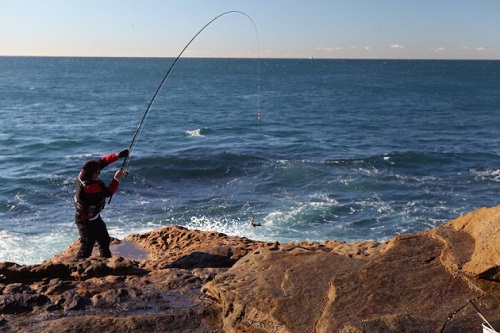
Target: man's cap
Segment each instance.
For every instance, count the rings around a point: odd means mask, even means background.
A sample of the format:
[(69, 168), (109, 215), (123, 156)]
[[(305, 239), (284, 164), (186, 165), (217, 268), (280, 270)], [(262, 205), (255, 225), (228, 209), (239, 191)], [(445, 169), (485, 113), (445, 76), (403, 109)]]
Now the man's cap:
[(86, 162), (84, 166), (83, 167), (82, 172), (88, 176), (92, 176), (95, 173), (99, 173), (100, 171), (100, 161), (96, 160), (93, 160)]

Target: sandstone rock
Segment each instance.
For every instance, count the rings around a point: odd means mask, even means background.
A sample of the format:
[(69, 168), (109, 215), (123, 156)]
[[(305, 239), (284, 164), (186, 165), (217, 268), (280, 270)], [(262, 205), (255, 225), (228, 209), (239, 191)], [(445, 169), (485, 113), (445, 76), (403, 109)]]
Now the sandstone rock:
[(10, 262), (0, 263), (0, 283), (4, 283), (6, 284), (16, 282), (20, 282), (32, 276), (32, 273), (29, 266), (25, 266)]
[(45, 305), (50, 299), (44, 295), (33, 293), (25, 292), (20, 293), (15, 293), (7, 295), (0, 295), (0, 314), (18, 314), (32, 311), (39, 307)]
[(313, 251), (299, 247), (295, 247), (286, 251), (273, 251), (265, 249), (259, 249), (251, 253), (241, 260), (228, 271), (219, 275), (205, 286), (203, 290), (215, 298), (220, 299), (223, 305), (223, 312), (229, 327), (236, 332), (251, 330), (256, 328), (269, 330), (305, 332), (310, 331), (320, 317), (318, 310), (324, 305), (329, 281), (334, 272), (342, 274), (361, 266), (364, 261), (342, 256), (335, 253), (322, 251)]
[(84, 309), (85, 306), (90, 304), (90, 302), (85, 298), (77, 294), (76, 289), (69, 289), (71, 290), (67, 290), (62, 293), (58, 303), (56, 304), (60, 307), (65, 311), (75, 310), (79, 310)]
[(267, 245), (261, 242), (252, 241), (245, 238), (235, 237), (228, 236), (224, 234), (215, 232), (203, 232), (188, 230), (187, 228), (176, 226), (169, 226), (152, 232), (141, 235), (131, 235), (124, 239), (136, 244), (148, 252), (150, 259), (158, 261), (166, 261), (172, 266), (183, 268), (230, 267), (239, 259), (251, 251), (258, 247)]
[(500, 249), (500, 207), (480, 209), (427, 232), (396, 237), (390, 241), (381, 243), (372, 241), (351, 243), (333, 241), (286, 243), (264, 243), (214, 232), (205, 232), (172, 226), (141, 235), (131, 235), (122, 241), (114, 239), (112, 246), (113, 258), (106, 259), (95, 256), (85, 260), (74, 259), (80, 243), (70, 244), (66, 250), (41, 264), (26, 266), (13, 263), (0, 263), (0, 330), (6, 332), (172, 332), (445, 332), (480, 332), (481, 321), (466, 301), (471, 297), (491, 322), (500, 319), (500, 283), (499, 279)]
[(223, 309), (225, 332), (467, 332), (480, 331), (480, 322), (465, 302), (470, 298), (477, 299), (492, 318), (497, 318), (500, 308), (500, 287), (496, 278), (500, 261), (498, 235), (500, 207), (489, 209), (482, 209), (430, 231), (413, 235), (396, 237), (387, 244), (364, 246), (360, 244), (348, 244), (327, 242), (314, 246), (302, 246), (302, 252), (291, 246), (291, 251), (284, 245), (281, 250), (275, 253), (258, 249), (243, 258), (226, 272), (218, 275), (204, 286), (203, 291), (220, 302)]
[[(69, 281), (65, 281), (59, 278), (50, 279), (48, 283), (45, 281), (39, 285), (38, 290), (40, 292), (47, 295), (57, 295), (62, 293), (68, 290), (76, 288), (76, 287), (75, 283)], [(35, 286), (38, 284), (34, 284)]]
[(475, 241), (471, 259), (465, 263), (463, 267), (464, 271), (486, 279), (491, 279), (496, 281), (500, 281), (500, 206), (492, 208), (482, 208), (474, 212), (469, 213), (459, 218), (448, 223), (448, 225), (454, 229), (471, 235)]
[[(141, 332), (146, 329), (152, 332), (212, 332), (221, 330), (220, 309), (214, 302), (203, 295), (200, 290), (205, 279), (211, 279), (221, 270), (234, 263), (235, 252), (240, 256), (246, 255), (245, 248), (253, 249), (260, 243), (247, 240), (243, 241), (216, 233), (204, 233), (171, 226), (172, 233), (162, 230), (146, 234), (152, 245), (140, 243), (153, 250), (151, 254), (147, 252), (138, 244), (128, 241), (125, 247), (120, 240), (113, 240), (112, 251), (131, 254), (133, 258), (116, 257), (105, 259), (94, 256), (85, 260), (74, 259), (79, 246), (78, 241), (70, 245), (65, 251), (39, 265), (25, 266), (9, 263), (0, 264), (0, 311), (2, 330), (8, 332), (64, 332), (69, 331), (102, 332)], [(169, 244), (179, 244), (175, 251), (162, 253), (155, 244)], [(203, 244), (192, 243), (182, 250), (180, 239), (204, 240)], [(22, 313), (23, 317), (13, 316), (14, 313)], [(205, 245), (211, 250), (203, 252)], [(200, 248), (199, 253), (190, 250)], [(134, 259), (143, 258), (140, 262)]]
[(401, 332), (431, 332), (440, 331), (454, 311), (463, 307), (467, 298), (480, 296), (469, 288), (467, 281), (448, 272), (440, 263), (438, 259), (443, 247), (439, 241), (424, 235), (406, 237), (398, 237), (392, 241), (391, 247), (376, 260), (369, 262), (359, 269), (340, 276), (336, 275), (331, 279), (327, 304), (317, 325), (317, 330), (323, 332), (339, 330), (348, 324), (363, 331), (378, 332), (386, 331)]

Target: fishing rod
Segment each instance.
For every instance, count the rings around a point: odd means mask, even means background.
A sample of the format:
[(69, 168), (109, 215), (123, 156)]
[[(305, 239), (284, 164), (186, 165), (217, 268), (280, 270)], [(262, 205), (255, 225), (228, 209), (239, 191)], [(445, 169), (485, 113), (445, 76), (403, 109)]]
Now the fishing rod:
[[(128, 149), (129, 151), (129, 155), (126, 156), (122, 164), (121, 169), (124, 170), (128, 166), (129, 160), (130, 153), (133, 147), (137, 137), (143, 125), (148, 113), (163, 85), (174, 67), (184, 52), (199, 34), (206, 28), (211, 24), (222, 16), (234, 13), (236, 14), (240, 14), (246, 17), (250, 20), (254, 27), (257, 39), (258, 47), (258, 52), (260, 52), (260, 46), (258, 34), (256, 25), (252, 18), (244, 12), (240, 11), (227, 11), (215, 17), (199, 30), (184, 47), (179, 54), (175, 59), (167, 71), (160, 83), (149, 103), (137, 127)], [(127, 177), (129, 173), (128, 171), (125, 171), (125, 177)], [(111, 196), (108, 202), (108, 204), (111, 202), (112, 196)], [(259, 116), (260, 119), (260, 113)]]
[(472, 300), (468, 299), (468, 303), (472, 305), (472, 306), (476, 311), (477, 314), (490, 329), (496, 332), (495, 328), (491, 325), (479, 309), (476, 305)]

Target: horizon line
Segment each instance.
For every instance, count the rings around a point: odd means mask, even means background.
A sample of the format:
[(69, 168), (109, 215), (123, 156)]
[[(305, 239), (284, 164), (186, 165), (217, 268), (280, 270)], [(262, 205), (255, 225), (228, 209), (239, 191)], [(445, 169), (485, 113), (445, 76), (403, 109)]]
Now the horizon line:
[[(386, 58), (382, 57), (378, 58), (377, 57), (369, 58), (343, 57), (336, 58), (330, 57), (244, 57), (222, 56), (185, 56), (181, 58), (188, 59), (246, 59), (253, 60), (251, 59), (270, 60), (371, 60), (394, 61), (408, 60), (413, 61), (419, 60), (424, 61), (500, 61), (500, 58), (405, 58)], [(106, 58), (153, 59), (161, 59), (176, 58), (176, 56), (115, 56), (97, 55), (92, 56), (82, 55), (0, 55), (0, 58), (14, 57), (23, 58)]]

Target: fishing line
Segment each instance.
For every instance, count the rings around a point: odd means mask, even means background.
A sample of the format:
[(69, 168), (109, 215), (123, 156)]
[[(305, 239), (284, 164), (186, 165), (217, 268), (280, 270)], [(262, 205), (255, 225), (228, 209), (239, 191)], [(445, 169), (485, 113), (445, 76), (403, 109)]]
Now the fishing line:
[[(135, 147), (137, 137), (143, 125), (151, 107), (166, 80), (174, 67), (184, 52), (197, 37), (201, 32), (215, 21), (221, 17), (225, 15), (232, 14), (240, 14), (244, 16), (250, 20), (253, 25), (256, 34), (257, 42), (258, 56), (257, 58), (258, 62), (257, 66), (258, 78), (258, 97), (259, 121), (260, 119), (260, 43), (256, 24), (250, 16), (245, 13), (241, 11), (227, 11), (217, 16), (210, 21), (197, 32), (185, 46), (178, 55), (173, 62), (167, 71), (160, 83), (149, 103), (138, 125), (128, 149), (129, 149), (129, 154), (124, 160), (122, 164), (121, 169), (125, 169), (128, 165), (130, 160), (130, 153), (134, 146)], [(109, 202), (110, 204), (112, 196), (110, 197)]]

